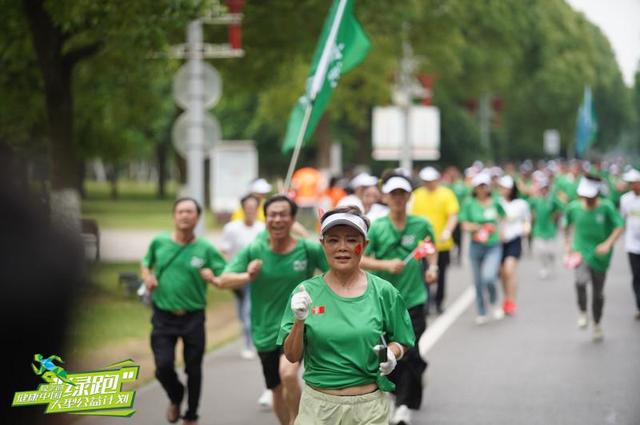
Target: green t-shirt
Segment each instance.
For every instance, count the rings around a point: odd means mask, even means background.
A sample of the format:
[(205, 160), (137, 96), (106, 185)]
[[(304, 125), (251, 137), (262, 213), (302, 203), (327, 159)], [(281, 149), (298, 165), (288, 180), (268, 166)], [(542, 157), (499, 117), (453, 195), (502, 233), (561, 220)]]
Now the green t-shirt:
[[(365, 255), (385, 260), (396, 259), (404, 260), (422, 240), (428, 236), (434, 243), (436, 241), (432, 225), (427, 219), (413, 215), (407, 215), (405, 228), (399, 231), (394, 225), (389, 216), (382, 217), (373, 222), (368, 233), (369, 243), (365, 251)], [(377, 271), (373, 273), (392, 283), (400, 292), (409, 308), (422, 304), (426, 301), (427, 295), (422, 273), (421, 263), (412, 257), (408, 262), (400, 274), (394, 274), (384, 271)]]
[(463, 180), (457, 180), (451, 184), (447, 185), (455, 194), (459, 204), (462, 204), (465, 198), (469, 195), (471, 191), (469, 187), (465, 184)]
[(491, 202), (486, 206), (481, 204), (476, 197), (468, 197), (462, 207), (459, 216), (460, 222), (467, 222), (479, 224), (492, 224), (494, 227), (494, 231), (490, 233), (489, 238), (483, 244), (487, 246), (493, 246), (500, 242), (499, 238), (498, 229), (499, 218), (505, 216), (504, 210), (497, 198), (491, 198)]
[[(383, 334), (387, 342), (394, 341), (408, 347), (415, 345), (415, 336), (405, 302), (397, 290), (388, 282), (367, 272), (368, 287), (359, 297), (345, 298), (334, 293), (326, 283), (320, 274), (302, 283), (312, 299), (311, 311), (304, 324), (304, 347), (303, 356), (305, 369), (303, 378), (306, 383), (316, 388), (339, 389), (377, 382), (379, 387), (384, 390), (390, 389), (387, 380), (379, 375), (379, 364), (376, 353), (371, 349), (380, 342), (380, 338)], [(294, 324), (294, 316), (288, 304), (283, 315), (277, 344), (283, 344)], [(296, 288), (291, 295), (300, 289)]]
[(570, 174), (556, 176), (552, 189), (553, 193), (561, 192), (565, 194), (568, 198), (566, 202), (569, 203), (577, 199), (577, 188), (580, 180), (580, 176), (575, 177)]
[(290, 294), (297, 284), (306, 279), (312, 277), (316, 268), (326, 272), (328, 267), (324, 253), (319, 243), (300, 239), (293, 250), (285, 255), (273, 252), (269, 246), (267, 238), (258, 237), (250, 244), (237, 253), (227, 266), (224, 272), (231, 272), (240, 273), (245, 272), (249, 263), (256, 259), (262, 260), (263, 264), (257, 278), (251, 282), (251, 327), (253, 342), (258, 351), (273, 351), (278, 347), (276, 342), (283, 311), (287, 305), (287, 300)]
[(533, 228), (532, 233), (534, 238), (547, 240), (554, 239), (557, 233), (556, 214), (563, 209), (562, 203), (556, 198), (550, 194), (544, 197), (540, 196), (531, 197), (528, 201), (530, 205), (531, 209), (534, 214)]
[(595, 251), (597, 245), (605, 241), (609, 236), (613, 230), (624, 225), (624, 220), (609, 200), (599, 198), (597, 206), (592, 209), (585, 209), (581, 200), (574, 201), (566, 208), (565, 217), (567, 225), (574, 225), (574, 230), (572, 248), (575, 251), (580, 252), (586, 264), (597, 271), (604, 272), (608, 269), (613, 250), (604, 255), (598, 255)]
[(142, 262), (143, 266), (153, 270), (158, 280), (158, 285), (152, 294), (152, 301), (159, 309), (168, 311), (179, 310), (193, 311), (205, 309), (206, 303), (206, 293), (207, 285), (200, 275), (200, 268), (210, 268), (216, 276), (223, 272), (225, 265), (225, 260), (221, 255), (206, 239), (198, 238), (186, 245), (181, 245), (174, 241), (170, 233), (163, 233), (153, 239)]

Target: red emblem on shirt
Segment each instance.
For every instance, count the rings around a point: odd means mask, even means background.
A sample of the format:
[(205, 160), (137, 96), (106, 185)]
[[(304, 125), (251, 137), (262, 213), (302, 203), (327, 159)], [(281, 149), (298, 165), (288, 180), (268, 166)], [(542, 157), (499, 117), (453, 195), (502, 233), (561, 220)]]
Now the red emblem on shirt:
[(325, 306), (314, 306), (316, 307), (312, 307), (312, 314), (324, 314), (325, 310)]

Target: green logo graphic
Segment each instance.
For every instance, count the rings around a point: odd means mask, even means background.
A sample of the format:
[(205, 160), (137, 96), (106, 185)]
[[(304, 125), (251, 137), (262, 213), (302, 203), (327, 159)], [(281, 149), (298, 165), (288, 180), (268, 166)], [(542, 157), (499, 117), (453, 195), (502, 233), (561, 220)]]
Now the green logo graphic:
[(60, 357), (55, 355), (45, 358), (40, 354), (35, 354), (34, 359), (39, 366), (32, 364), (32, 368), (36, 375), (41, 376), (45, 383), (39, 385), (37, 390), (31, 391), (15, 392), (11, 406), (28, 406), (42, 404), (47, 404), (46, 414), (55, 413), (69, 413), (87, 415), (129, 417), (135, 413), (133, 406), (136, 391), (122, 391), (122, 384), (136, 381), (139, 371), (139, 366), (130, 359), (107, 366), (104, 370), (76, 373), (70, 373), (53, 362), (65, 363)]

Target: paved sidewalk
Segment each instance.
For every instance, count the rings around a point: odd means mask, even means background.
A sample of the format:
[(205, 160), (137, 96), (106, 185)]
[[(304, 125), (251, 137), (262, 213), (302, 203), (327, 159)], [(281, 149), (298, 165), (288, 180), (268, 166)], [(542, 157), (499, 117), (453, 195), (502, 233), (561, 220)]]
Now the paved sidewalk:
[[(138, 261), (142, 259), (146, 252), (153, 237), (164, 230), (132, 230), (106, 229), (101, 231), (101, 261), (108, 262), (123, 262)], [(216, 247), (219, 243), (222, 233), (219, 229), (214, 232), (209, 231), (205, 234), (205, 238), (212, 242)]]

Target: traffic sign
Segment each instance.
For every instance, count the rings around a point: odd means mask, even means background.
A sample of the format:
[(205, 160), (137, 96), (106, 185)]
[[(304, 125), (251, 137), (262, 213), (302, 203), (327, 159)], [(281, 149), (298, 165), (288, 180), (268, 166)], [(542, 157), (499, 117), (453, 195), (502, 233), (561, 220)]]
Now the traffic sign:
[[(189, 109), (194, 96), (201, 96), (202, 105), (207, 109), (217, 104), (222, 94), (222, 82), (219, 74), (214, 67), (205, 62), (201, 62), (197, 68), (187, 63), (180, 67), (173, 80), (173, 93), (177, 104), (184, 109)], [(191, 78), (198, 77), (197, 72), (201, 72), (202, 90), (198, 93), (192, 93), (194, 85), (190, 83)]]
[[(189, 139), (189, 132), (198, 128), (198, 123), (192, 112), (186, 111), (181, 114), (173, 125), (172, 132), (172, 138), (173, 144), (176, 150), (182, 158), (187, 158), (187, 152), (190, 146), (188, 145)], [(203, 144), (200, 148), (201, 152), (208, 153), (221, 138), (221, 129), (218, 120), (212, 115), (205, 112), (203, 115), (202, 128), (204, 133)]]

